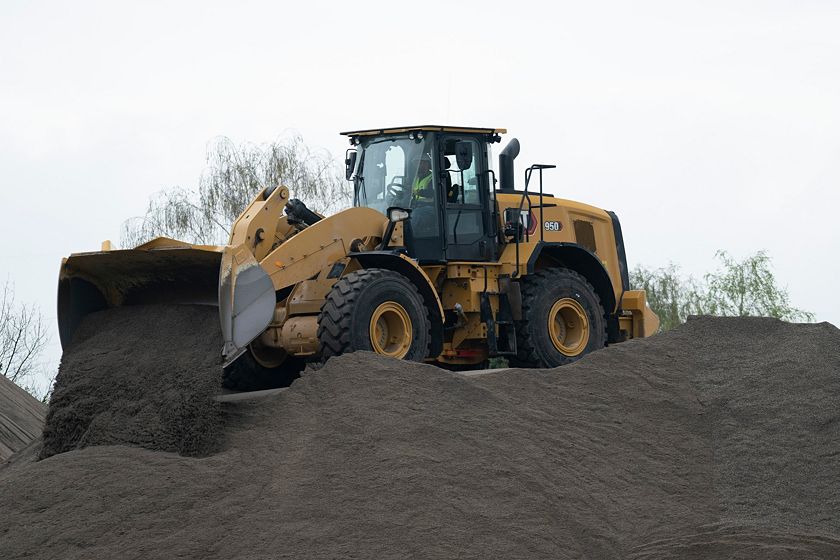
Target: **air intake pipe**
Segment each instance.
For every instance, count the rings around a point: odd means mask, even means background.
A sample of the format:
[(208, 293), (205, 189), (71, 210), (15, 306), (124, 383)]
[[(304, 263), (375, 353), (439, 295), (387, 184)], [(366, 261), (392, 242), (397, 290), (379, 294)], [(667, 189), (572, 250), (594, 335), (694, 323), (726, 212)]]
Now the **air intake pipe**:
[(499, 155), (500, 190), (504, 192), (510, 192), (514, 191), (514, 159), (519, 155), (520, 149), (519, 141), (515, 138), (512, 138)]

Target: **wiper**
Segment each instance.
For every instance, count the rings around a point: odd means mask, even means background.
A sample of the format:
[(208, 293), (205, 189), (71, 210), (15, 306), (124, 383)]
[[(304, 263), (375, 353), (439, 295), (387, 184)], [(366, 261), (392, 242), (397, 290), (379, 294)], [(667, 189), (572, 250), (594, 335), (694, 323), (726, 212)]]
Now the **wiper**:
[(364, 172), (364, 167), (366, 151), (363, 150), (359, 161), (357, 173), (354, 177), (356, 194), (356, 206), (359, 206), (361, 203), (359, 199), (359, 192), (363, 192), (364, 201), (363, 205), (367, 206), (367, 196), (364, 183), (364, 177), (360, 174)]
[(367, 198), (365, 186), (364, 181), (364, 177), (359, 175), (354, 176), (355, 181), (355, 185), (356, 197), (355, 205), (358, 206), (361, 204), (359, 193), (363, 193), (361, 194), (364, 199), (363, 205), (367, 205)]

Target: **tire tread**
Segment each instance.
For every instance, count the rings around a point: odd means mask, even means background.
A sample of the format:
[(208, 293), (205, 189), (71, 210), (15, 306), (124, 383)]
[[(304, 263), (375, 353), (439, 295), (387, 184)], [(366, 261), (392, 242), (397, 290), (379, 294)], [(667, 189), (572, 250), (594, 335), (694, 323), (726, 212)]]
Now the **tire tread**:
[[(603, 306), (597, 292), (584, 276), (573, 270), (565, 268), (546, 268), (525, 277), (521, 282), (522, 288), (522, 317), (533, 317), (533, 310), (540, 298), (544, 298), (549, 288), (560, 285), (573, 288), (575, 281), (583, 284), (594, 299), (598, 308), (603, 314)], [(544, 363), (532, 338), (528, 333), (529, 327), (527, 319), (517, 322), (517, 355), (510, 360), (513, 366), (530, 368), (551, 367)], [(606, 342), (606, 321), (604, 321), (604, 339)]]
[[(317, 335), (321, 344), (321, 355), (323, 362), (327, 359), (353, 350), (351, 338), (352, 318), (356, 302), (367, 285), (381, 278), (390, 276), (405, 279), (403, 275), (393, 271), (375, 268), (357, 270), (348, 274), (338, 280), (330, 291), (322, 305), (318, 321), (318, 328)], [(425, 325), (430, 328), (428, 308), (423, 304), (420, 309)], [(419, 291), (410, 281), (406, 281), (407, 286), (414, 292), (419, 301), (423, 301)]]

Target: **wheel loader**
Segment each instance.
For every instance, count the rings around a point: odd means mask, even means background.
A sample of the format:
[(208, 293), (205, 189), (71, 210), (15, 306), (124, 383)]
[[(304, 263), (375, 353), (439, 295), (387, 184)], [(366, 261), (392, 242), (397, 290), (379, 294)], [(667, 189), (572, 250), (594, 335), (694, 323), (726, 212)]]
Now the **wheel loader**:
[(231, 388), (254, 389), (291, 382), (307, 362), (322, 361), (343, 353), (365, 350), (399, 359), (430, 362), (451, 369), (482, 369), (491, 357), (504, 357), (515, 367), (555, 367), (571, 362), (607, 345), (656, 333), (660, 321), (646, 303), (645, 291), (630, 290), (622, 229), (615, 213), (544, 193), (543, 177), (554, 165), (530, 165), (518, 181), (513, 170), (520, 143), (513, 138), (499, 154), (497, 170), (492, 167), (492, 146), (500, 142), (504, 129), (437, 126), (413, 126), (344, 132), (351, 145), (345, 156), (346, 177), (354, 186), (354, 206), (327, 217), (312, 211), (283, 185), (262, 189), (235, 222), (226, 246), (201, 246), (161, 237), (131, 249), (76, 253), (63, 260), (59, 279), (58, 316), (61, 343), (66, 349), (84, 315), (112, 306), (157, 303), (199, 303), (218, 306), (224, 345), (221, 349), (224, 384)]

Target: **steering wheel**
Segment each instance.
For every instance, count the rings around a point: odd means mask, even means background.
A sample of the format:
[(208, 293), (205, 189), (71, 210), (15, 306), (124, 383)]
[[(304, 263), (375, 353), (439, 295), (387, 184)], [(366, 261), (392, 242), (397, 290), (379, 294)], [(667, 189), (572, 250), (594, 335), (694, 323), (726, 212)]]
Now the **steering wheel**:
[(404, 190), (404, 185), (400, 182), (393, 181), (386, 186), (386, 191), (388, 195), (392, 198), (397, 199), (403, 196)]

